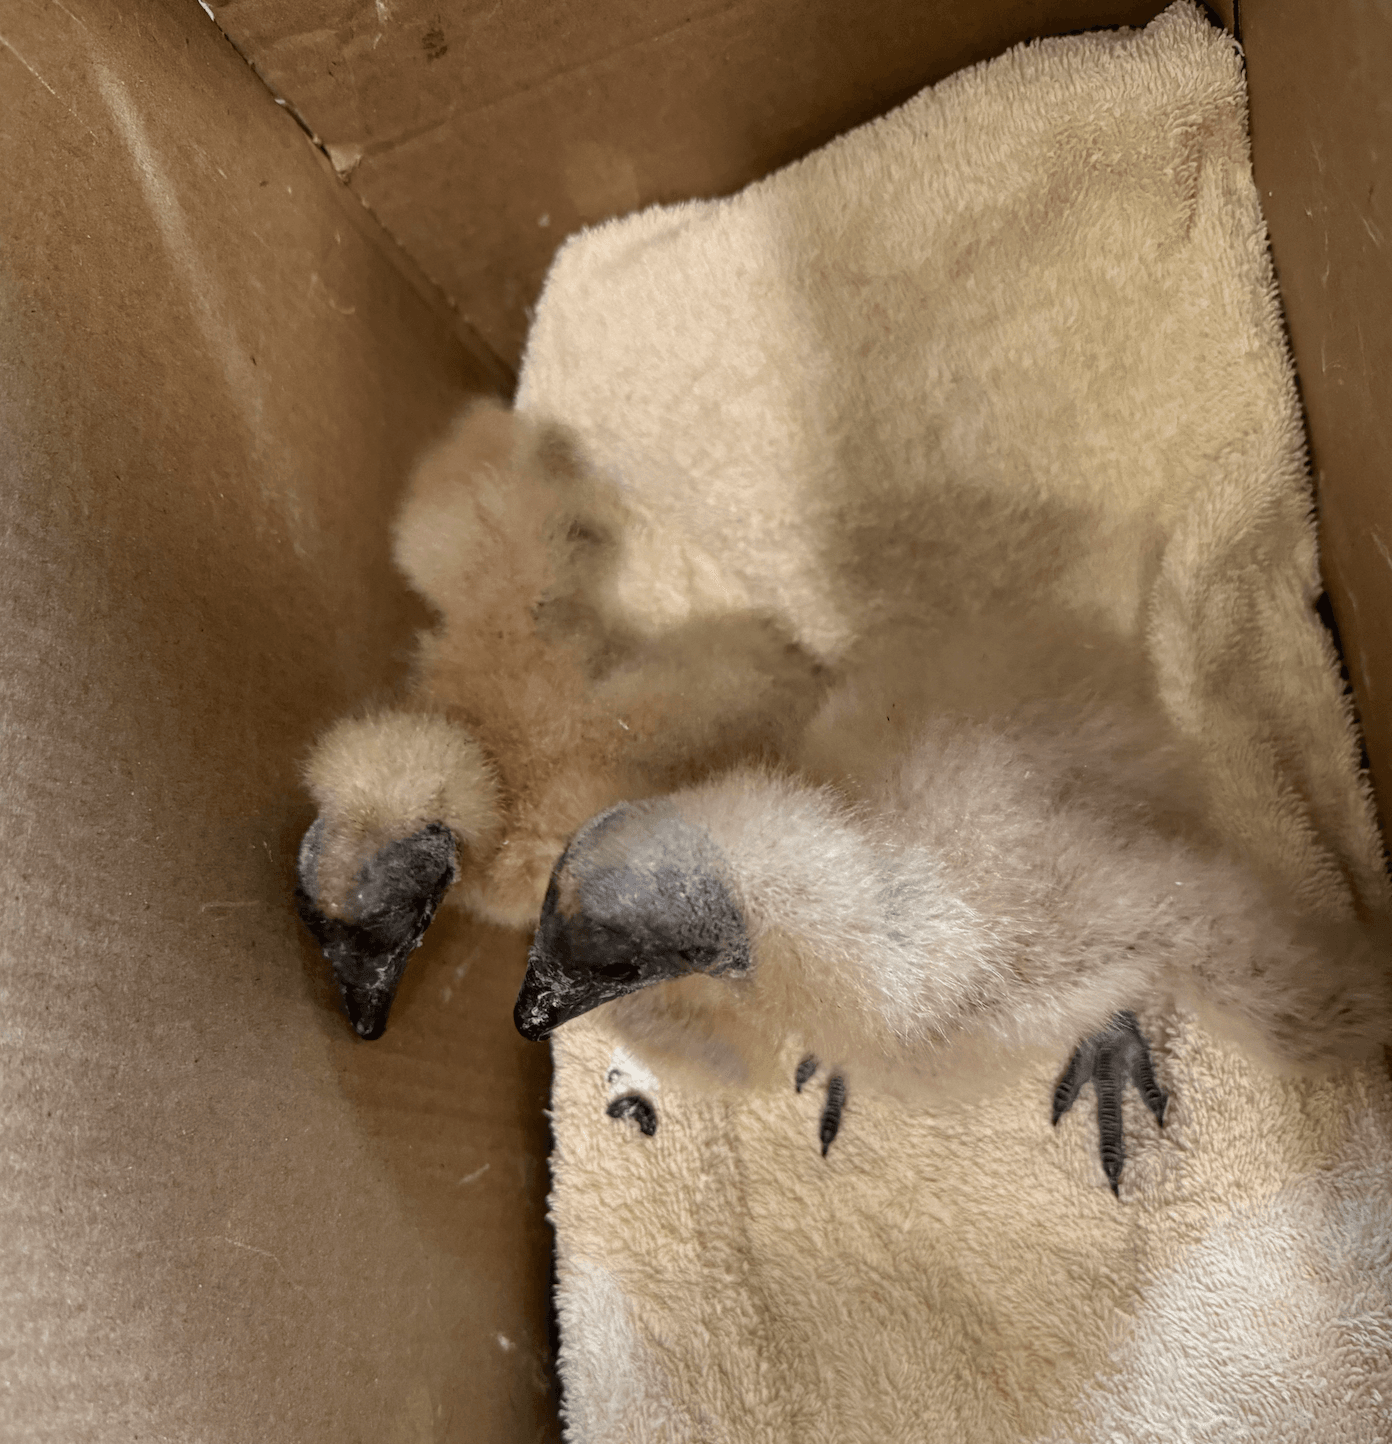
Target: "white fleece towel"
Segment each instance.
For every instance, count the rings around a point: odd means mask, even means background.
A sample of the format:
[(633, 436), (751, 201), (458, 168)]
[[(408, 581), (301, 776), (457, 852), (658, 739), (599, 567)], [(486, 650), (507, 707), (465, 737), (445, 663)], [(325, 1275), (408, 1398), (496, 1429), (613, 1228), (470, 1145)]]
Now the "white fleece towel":
[[(1233, 43), (1183, 0), (1145, 28), (1034, 43), (962, 73), (730, 200), (651, 210), (575, 237), (559, 255), (536, 315), (517, 404), (567, 422), (642, 520), (625, 560), (624, 597), (652, 628), (694, 612), (756, 606), (781, 612), (807, 647), (832, 660), (848, 655), (884, 611), (875, 588), (912, 588), (944, 622), (923, 663), (949, 698), (1047, 689), (1015, 636), (1038, 614), (1130, 659), (1209, 759), (1216, 825), (1261, 857), (1309, 907), (1333, 913), (1386, 900), (1380, 849), (1332, 650), (1312, 608), (1319, 591), (1298, 407), (1247, 149), (1244, 80)], [(722, 1099), (647, 1073), (607, 1033), (602, 1009), (556, 1037), (554, 1195), (568, 1438), (575, 1441), (1384, 1441), (1392, 1437), (1392, 1084), (1373, 1066), (1314, 1083), (1278, 1077), (1183, 1014), (1143, 1017), (1172, 1106), (1161, 1134), (1132, 1092), (1126, 1102), (1128, 1160), (1118, 1203), (1101, 1172), (1088, 1096), (1052, 1130), (1048, 1099), (1065, 1059), (1040, 1057), (1006, 1087), (911, 1108), (855, 1089), (828, 1159), (815, 1146), (819, 1091)], [(657, 1107), (656, 1135), (604, 1115), (609, 1098), (637, 1088)]]

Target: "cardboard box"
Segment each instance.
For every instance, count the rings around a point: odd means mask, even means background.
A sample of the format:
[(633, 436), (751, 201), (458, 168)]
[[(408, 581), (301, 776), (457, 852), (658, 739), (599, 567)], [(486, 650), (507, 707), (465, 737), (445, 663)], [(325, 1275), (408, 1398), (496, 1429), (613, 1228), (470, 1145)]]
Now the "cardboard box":
[[(1031, 35), (1150, 20), (1157, 0), (997, 0), (979, 5), (769, 0), (691, 10), (667, 0), (570, 0), (491, 7), (406, 0), (230, 0), (207, 15), (191, 1), (13, 0), (1, 8), (0, 509), (4, 524), (0, 1040), (0, 1438), (19, 1440), (502, 1440), (558, 1437), (548, 1286), (546, 1055), (518, 1039), (509, 1020), (526, 940), (442, 919), (410, 971), (388, 1035), (368, 1049), (342, 1023), (323, 963), (290, 909), (294, 847), (311, 814), (296, 767), (316, 729), (365, 697), (392, 694), (419, 611), (388, 564), (386, 527), (412, 458), (470, 391), (507, 389), (549, 255), (577, 227), (651, 202), (729, 192), (959, 68)], [(1392, 306), (1386, 173), (1392, 151), (1392, 19), (1370, 0), (1248, 0), (1222, 17), (1247, 46), (1255, 155), (1308, 413), (1330, 592), (1382, 797), (1392, 789)]]

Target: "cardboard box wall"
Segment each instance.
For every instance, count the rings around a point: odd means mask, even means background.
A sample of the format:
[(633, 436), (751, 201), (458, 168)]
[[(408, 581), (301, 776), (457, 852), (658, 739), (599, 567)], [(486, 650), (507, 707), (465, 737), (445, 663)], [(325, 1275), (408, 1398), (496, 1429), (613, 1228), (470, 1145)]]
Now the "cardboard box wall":
[[(545, 1222), (547, 1054), (518, 1040), (509, 1021), (525, 940), (441, 920), (412, 968), (385, 1039), (363, 1046), (340, 1018), (323, 966), (289, 908), (295, 844), (310, 815), (295, 773), (309, 739), (328, 719), (400, 683), (410, 630), (424, 619), (388, 565), (385, 528), (412, 457), (469, 391), (506, 388), (549, 254), (575, 226), (655, 200), (728, 192), (964, 65), (1032, 35), (1150, 19), (1160, 4), (756, 0), (693, 11), (670, 0), (520, 3), (228, 0), (215, 17), (321, 142), (317, 147), (193, 0), (0, 0), (0, 697), (0, 1438), (7, 1440), (507, 1440), (557, 1437)], [(1386, 174), (1392, 147), (1392, 16), (1372, 0), (1246, 0), (1235, 17), (1249, 57), (1255, 156), (1310, 419), (1330, 588), (1383, 797), (1391, 787), (1392, 295)]]

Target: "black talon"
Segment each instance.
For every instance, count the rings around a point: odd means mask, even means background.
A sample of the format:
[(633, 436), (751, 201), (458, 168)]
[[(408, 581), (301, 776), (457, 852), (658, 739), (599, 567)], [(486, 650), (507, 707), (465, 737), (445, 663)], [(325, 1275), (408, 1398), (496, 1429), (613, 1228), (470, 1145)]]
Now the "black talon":
[(1125, 1022), (1139, 1044), (1132, 1059), (1131, 1070), (1131, 1079), (1160, 1127), (1164, 1126), (1168, 1095), (1159, 1085), (1154, 1073), (1151, 1057), (1135, 1015), (1128, 1011), (1119, 1015)]
[(636, 1121), (641, 1132), (645, 1136), (650, 1137), (654, 1135), (658, 1125), (657, 1114), (650, 1102), (639, 1094), (634, 1093), (624, 1095), (611, 1101), (608, 1105), (606, 1111), (607, 1116), (614, 1119), (632, 1118)]
[(1092, 1075), (1097, 1046), (1096, 1038), (1089, 1038), (1079, 1045), (1071, 1057), (1064, 1073), (1056, 1086), (1053, 1097), (1052, 1123), (1056, 1126), (1060, 1118), (1070, 1110), (1083, 1085)]
[(831, 1145), (838, 1133), (846, 1098), (846, 1086), (844, 1077), (839, 1074), (833, 1074), (828, 1083), (826, 1100), (821, 1118), (819, 1132), (822, 1156), (825, 1158)]
[(795, 1089), (799, 1094), (804, 1086), (817, 1071), (819, 1064), (815, 1056), (809, 1054), (800, 1061), (795, 1072)]
[(1148, 1048), (1134, 1013), (1124, 1010), (1115, 1015), (1106, 1028), (1084, 1040), (1074, 1052), (1054, 1091), (1052, 1117), (1054, 1125), (1072, 1107), (1084, 1083), (1091, 1078), (1096, 1093), (1100, 1160), (1112, 1191), (1119, 1198), (1119, 1180), (1124, 1167), (1125, 1153), (1122, 1101), (1126, 1079), (1132, 1080), (1159, 1125), (1163, 1125), (1168, 1096), (1156, 1080)]
[(1114, 1196), (1119, 1197), (1119, 1182), (1125, 1159), (1122, 1095), (1124, 1081), (1117, 1066), (1118, 1049), (1105, 1041), (1097, 1050), (1093, 1079), (1095, 1092), (1101, 1161)]

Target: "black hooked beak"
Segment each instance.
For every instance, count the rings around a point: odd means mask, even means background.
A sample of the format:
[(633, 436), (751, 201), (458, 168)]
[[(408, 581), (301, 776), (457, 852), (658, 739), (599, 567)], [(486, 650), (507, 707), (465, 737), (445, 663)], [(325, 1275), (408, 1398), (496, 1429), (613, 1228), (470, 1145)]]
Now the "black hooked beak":
[[(411, 954), (421, 943), (444, 893), (457, 876), (457, 847), (452, 832), (434, 823), (410, 837), (389, 844), (364, 865), (348, 901), (347, 916), (334, 918), (319, 911), (306, 887), (306, 868), (302, 852), (301, 881), (295, 892), (297, 911), (331, 966), (349, 1020), (358, 1036), (369, 1041), (382, 1036), (399, 984)], [(312, 828), (306, 843), (315, 837)]]
[(514, 1022), (521, 1036), (531, 1041), (544, 1041), (558, 1026), (657, 979), (643, 979), (632, 940), (609, 929), (606, 937), (595, 938), (583, 914), (567, 920), (557, 910), (557, 888), (553, 879), (545, 899), (537, 931), (528, 954), (528, 966), (514, 1008)]
[[(347, 1017), (359, 1037), (368, 1041), (381, 1037), (385, 1030), (390, 1010), (411, 951), (423, 941), (419, 937), (405, 949), (381, 958), (356, 952), (334, 964), (333, 970)], [(365, 983), (358, 980), (364, 972), (373, 979)]]
[[(742, 913), (723, 880), (691, 842), (691, 830), (667, 818), (665, 831), (653, 834), (665, 845), (656, 863), (626, 860), (621, 853), (630, 838), (620, 829), (635, 813), (642, 825), (653, 815), (623, 804), (595, 820), (578, 834), (553, 871), (514, 1011), (515, 1026), (524, 1038), (540, 1042), (559, 1026), (609, 1002), (657, 983), (701, 973), (713, 976), (745, 973), (749, 966), (749, 944)], [(605, 855), (606, 830), (619, 844), (620, 861)]]

